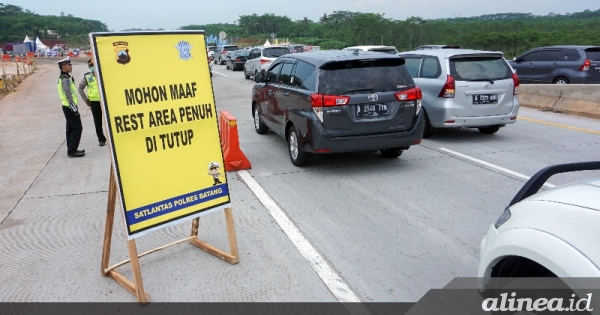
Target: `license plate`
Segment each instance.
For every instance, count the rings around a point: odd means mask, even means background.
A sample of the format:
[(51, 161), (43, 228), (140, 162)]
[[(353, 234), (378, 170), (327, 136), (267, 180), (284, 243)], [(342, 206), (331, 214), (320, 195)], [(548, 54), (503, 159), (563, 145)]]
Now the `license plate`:
[(367, 104), (363, 105), (358, 105), (357, 108), (357, 117), (374, 116), (378, 116), (387, 115), (388, 113), (388, 105), (384, 104)]
[(498, 102), (498, 98), (497, 94), (483, 94), (481, 95), (473, 95), (473, 104), (495, 104)]

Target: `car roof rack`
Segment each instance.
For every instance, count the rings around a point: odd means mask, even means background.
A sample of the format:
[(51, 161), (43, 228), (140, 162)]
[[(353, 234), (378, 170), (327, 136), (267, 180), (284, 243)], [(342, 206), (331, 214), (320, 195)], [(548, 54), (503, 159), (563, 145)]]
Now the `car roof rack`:
[(561, 164), (549, 166), (539, 171), (529, 179), (508, 205), (508, 208), (528, 197), (538, 192), (539, 190), (551, 176), (561, 173), (591, 170), (600, 170), (600, 161), (591, 161), (589, 162), (581, 162), (565, 164)]

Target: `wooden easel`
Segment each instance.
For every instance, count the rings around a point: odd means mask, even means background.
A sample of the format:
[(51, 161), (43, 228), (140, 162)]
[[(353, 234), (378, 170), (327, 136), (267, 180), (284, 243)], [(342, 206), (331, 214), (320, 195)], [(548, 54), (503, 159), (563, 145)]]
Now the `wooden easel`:
[[(130, 292), (137, 297), (138, 301), (142, 304), (148, 304), (150, 297), (144, 290), (141, 272), (138, 258), (174, 245), (182, 243), (187, 241), (210, 254), (222, 259), (232, 264), (239, 264), (239, 255), (231, 207), (225, 209), (225, 214), (228, 236), (229, 245), (231, 254), (226, 252), (203, 241), (198, 238), (199, 218), (192, 219), (192, 226), (191, 235), (185, 238), (156, 248), (138, 255), (135, 239), (129, 240), (127, 242), (128, 251), (130, 259), (128, 259), (109, 267), (111, 240), (114, 221), (115, 207), (117, 195), (117, 186), (113, 168), (111, 164), (106, 221), (101, 266), (101, 274), (105, 277), (110, 277)], [(134, 281), (131, 281), (115, 270), (117, 268), (128, 263), (131, 262)]]

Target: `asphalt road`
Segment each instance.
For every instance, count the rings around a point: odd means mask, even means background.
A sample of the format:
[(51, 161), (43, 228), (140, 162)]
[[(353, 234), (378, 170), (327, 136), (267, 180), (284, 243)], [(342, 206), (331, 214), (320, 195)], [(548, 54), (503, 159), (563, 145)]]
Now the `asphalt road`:
[[(152, 301), (314, 301), (415, 302), (431, 289), (444, 287), (453, 277), (476, 277), (480, 242), (485, 233), (529, 176), (551, 164), (599, 159), (600, 150), (600, 125), (597, 120), (523, 109), (516, 124), (507, 126), (494, 135), (484, 135), (475, 130), (449, 130), (440, 132), (407, 151), (398, 159), (385, 159), (378, 153), (360, 153), (317, 156), (309, 166), (300, 169), (290, 163), (285, 140), (270, 131), (266, 136), (255, 133), (250, 109), (252, 80), (245, 80), (242, 71), (225, 70), (225, 66), (213, 65), (213, 86), (218, 110), (227, 110), (237, 118), (241, 148), (253, 165), (247, 172), (228, 173), (240, 254), (240, 264), (232, 266), (186, 244), (170, 248), (140, 259), (145, 287)], [(97, 148), (90, 111), (83, 112), (84, 132), (82, 144), (87, 156), (81, 159), (67, 159), (64, 141), (64, 122), (55, 93), (56, 69), (48, 67), (28, 78), (19, 90), (0, 101), (0, 197), (0, 284), (0, 301), (135, 301), (134, 297), (110, 279), (102, 278), (99, 273), (110, 161), (107, 147)], [(141, 237), (137, 243), (140, 252), (189, 235), (189, 224), (179, 224)], [(216, 245), (226, 249), (224, 221), (221, 214), (211, 214), (201, 219), (200, 234)], [(113, 248), (114, 261), (126, 258), (124, 237), (117, 219)], [(554, 176), (549, 182), (557, 185), (598, 175), (592, 171)], [(75, 77), (80, 79), (85, 67), (75, 64)], [(121, 266), (123, 274), (130, 276), (129, 268)], [(21, 143), (22, 132), (29, 143)]]

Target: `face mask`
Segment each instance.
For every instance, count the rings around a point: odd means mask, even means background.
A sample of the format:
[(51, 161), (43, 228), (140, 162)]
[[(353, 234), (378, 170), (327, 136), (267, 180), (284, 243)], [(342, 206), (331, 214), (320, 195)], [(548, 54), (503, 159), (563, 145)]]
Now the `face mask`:
[(95, 68), (93, 67), (89, 67), (90, 71), (93, 72), (95, 71)]

